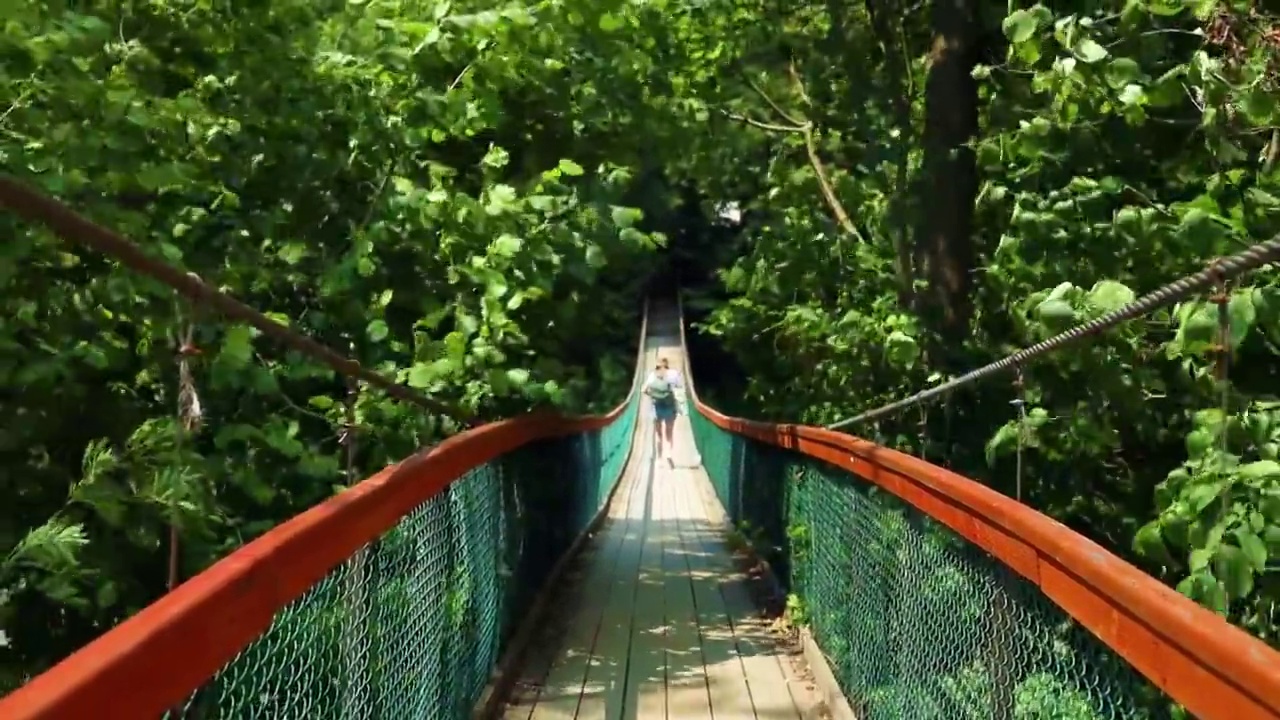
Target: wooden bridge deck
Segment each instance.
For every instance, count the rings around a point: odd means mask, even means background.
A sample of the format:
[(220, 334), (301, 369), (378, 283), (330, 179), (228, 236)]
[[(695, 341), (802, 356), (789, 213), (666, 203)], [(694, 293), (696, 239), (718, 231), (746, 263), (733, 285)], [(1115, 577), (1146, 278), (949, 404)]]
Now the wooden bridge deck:
[[(798, 659), (778, 646), (753, 603), (745, 579), (725, 547), (723, 511), (697, 458), (687, 417), (677, 419), (675, 463), (656, 459), (648, 404), (643, 405), (632, 456), (604, 523), (564, 582), (565, 589), (535, 645), (506, 705), (503, 718), (526, 720), (649, 720), (662, 718), (734, 720), (814, 717), (818, 703), (815, 692), (799, 677)], [(682, 368), (678, 340), (668, 336), (651, 338), (648, 356), (650, 367), (658, 351)]]

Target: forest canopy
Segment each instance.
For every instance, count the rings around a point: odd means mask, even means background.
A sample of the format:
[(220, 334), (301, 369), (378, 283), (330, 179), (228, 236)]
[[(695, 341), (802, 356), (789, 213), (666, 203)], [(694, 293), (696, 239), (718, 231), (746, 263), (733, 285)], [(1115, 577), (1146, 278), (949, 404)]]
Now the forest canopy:
[[(714, 404), (743, 415), (822, 425), (897, 399), (1097, 316), (1280, 230), (1280, 29), (1258, 3), (1164, 0), (995, 6), (964, 0), (597, 2), (396, 1), (20, 0), (6, 7), (0, 37), (0, 163), (11, 173), (278, 320), (483, 421), (547, 405), (583, 412), (613, 406), (626, 394), (644, 283), (669, 254), (678, 268), (698, 338), (723, 361), (695, 368)], [(285, 351), (99, 256), (60, 244), (50, 233), (0, 214), (6, 241), (0, 251), (0, 465), (0, 693), (14, 687), (247, 540), (346, 486), (340, 435), (350, 401), (355, 404), (358, 476), (458, 430), (455, 421), (347, 385), (321, 364)], [(1274, 645), (1280, 632), (1280, 407), (1275, 395), (1280, 299), (1272, 269), (1226, 287), (1231, 356), (1225, 384), (1214, 375), (1217, 308), (1209, 296), (1194, 298), (1024, 367), (1022, 388), (997, 378), (876, 426), (849, 429), (987, 482), (1085, 533)], [(1015, 478), (1011, 456), (1024, 447), (1023, 478)]]

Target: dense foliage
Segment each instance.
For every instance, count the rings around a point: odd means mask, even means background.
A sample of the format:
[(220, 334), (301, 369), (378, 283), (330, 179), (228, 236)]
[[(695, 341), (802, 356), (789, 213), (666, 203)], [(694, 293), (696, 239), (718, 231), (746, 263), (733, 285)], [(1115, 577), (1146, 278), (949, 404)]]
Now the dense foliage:
[[(731, 235), (710, 293), (690, 303), (704, 313), (703, 332), (722, 341), (741, 367), (744, 384), (721, 395), (744, 413), (826, 424), (919, 390), (1088, 320), (1280, 231), (1280, 38), (1275, 19), (1250, 3), (1147, 1), (1011, 6), (1007, 12), (962, 0), (934, 0), (926, 9), (889, 0), (738, 7), (737, 12), (710, 12), (696, 26), (715, 64), (700, 67), (698, 97), (708, 118), (705, 159), (721, 170), (698, 184), (716, 202), (734, 201), (745, 217), (713, 232)], [(1280, 299), (1273, 270), (1232, 285), (1223, 296), (1229, 321), (1227, 382), (1216, 380), (1219, 313), (1213, 297), (1196, 297), (1023, 368), (1026, 419), (1019, 421), (1012, 373), (883, 423), (850, 429), (990, 482), (1116, 550), (1271, 643), (1280, 645), (1280, 469), (1275, 385)], [(1013, 458), (1021, 443), (1025, 452), (1021, 479)]]
[[(630, 384), (641, 285), (662, 238), (637, 227), (653, 176), (628, 128), (637, 121), (610, 110), (613, 94), (631, 94), (643, 83), (615, 69), (605, 84), (582, 53), (624, 59), (628, 43), (602, 30), (603, 18), (547, 7), (555, 22), (545, 26), (522, 7), (466, 8), (424, 2), (41, 2), (9, 3), (0, 37), (0, 163), (95, 219), (285, 323), (482, 420), (549, 404), (580, 412), (614, 405)], [(2, 216), (5, 241), (0, 252), (0, 383), (5, 389), (0, 428), (0, 692), (12, 687), (247, 539), (335, 492), (348, 482), (340, 438), (347, 396), (345, 383), (318, 363), (274, 347), (251, 330), (179, 304), (169, 289)], [(360, 392), (355, 405), (357, 468), (375, 469), (453, 431), (457, 424), (371, 392)], [(188, 335), (196, 351), (180, 370), (176, 351)]]
[[(1247, 2), (1153, 0), (998, 7), (965, 0), (602, 2), (365, 1), (27, 0), (6, 14), (0, 41), (0, 160), (6, 168), (288, 324), (483, 419), (547, 403), (581, 410), (616, 403), (627, 380), (638, 289), (667, 233), (687, 281), (704, 286), (689, 305), (725, 356), (716, 402), (746, 414), (823, 424), (899, 397), (1095, 316), (1280, 229), (1280, 36), (1273, 18)], [(341, 487), (345, 384), (316, 364), (176, 303), (168, 290), (6, 217), (0, 274), (0, 380), (6, 389), (1, 424), (0, 690), (15, 685), (238, 544)], [(1225, 385), (1214, 378), (1217, 307), (1198, 297), (1023, 369), (1027, 420), (1017, 421), (1014, 385), (997, 379), (861, 432), (993, 483), (1137, 561), (1187, 594), (1274, 643), (1280, 628), (1280, 406), (1272, 403), (1280, 313), (1274, 272), (1228, 288), (1231, 364)], [(454, 423), (362, 391), (356, 402), (359, 468), (373, 468), (457, 428)], [(174, 359), (189, 330), (198, 355)], [(1022, 478), (1012, 471), (1019, 440), (1026, 450)]]

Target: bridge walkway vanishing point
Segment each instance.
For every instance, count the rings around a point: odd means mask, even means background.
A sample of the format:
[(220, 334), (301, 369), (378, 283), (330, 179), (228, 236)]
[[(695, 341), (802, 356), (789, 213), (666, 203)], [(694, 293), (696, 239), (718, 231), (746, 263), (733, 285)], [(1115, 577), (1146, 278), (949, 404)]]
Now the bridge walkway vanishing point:
[[(677, 418), (672, 462), (655, 457), (652, 419), (646, 411), (638, 422), (630, 461), (603, 524), (578, 559), (577, 576), (564, 583), (553, 607), (557, 622), (545, 623), (528, 661), (521, 668), (502, 716), (508, 720), (619, 719), (655, 720), (665, 718), (735, 720), (813, 717), (819, 702), (811, 684), (801, 679), (800, 659), (784, 649), (753, 601), (747, 578), (726, 548), (726, 516), (699, 461), (687, 415)], [(651, 335), (647, 342), (646, 367), (652, 367), (658, 356), (668, 358), (674, 368), (686, 367), (676, 319), (651, 317)]]

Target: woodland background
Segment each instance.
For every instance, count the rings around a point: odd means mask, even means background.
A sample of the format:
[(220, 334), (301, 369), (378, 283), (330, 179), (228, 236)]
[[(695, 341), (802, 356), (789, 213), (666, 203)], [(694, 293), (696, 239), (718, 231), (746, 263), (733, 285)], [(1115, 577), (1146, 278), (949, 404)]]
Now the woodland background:
[[(1255, 2), (1150, 0), (997, 6), (972, 0), (539, 2), (392, 0), (15, 0), (0, 21), (0, 166), (278, 319), (483, 420), (552, 405), (579, 413), (616, 405), (628, 388), (640, 297), (653, 276), (685, 286), (700, 386), (718, 408), (746, 416), (825, 424), (909, 394), (1100, 314), (1280, 230), (1280, 25)], [(169, 290), (0, 214), (0, 613), (0, 694), (16, 686), (239, 545), (346, 484), (340, 436), (348, 390), (329, 370), (175, 301)], [(1012, 452), (1026, 445), (1022, 499), (1140, 565), (1273, 645), (1280, 646), (1280, 409), (1276, 396), (1280, 318), (1278, 275), (1269, 269), (1229, 287), (1231, 363), (1226, 387), (1212, 376), (1217, 311), (1206, 296), (1183, 303), (1024, 368), (1027, 422), (1018, 424), (1008, 379), (994, 379), (880, 425), (850, 429), (1015, 493)], [(355, 396), (360, 472), (374, 470), (458, 429), (455, 423), (367, 392)], [(182, 372), (177, 350), (189, 336), (195, 349)]]

